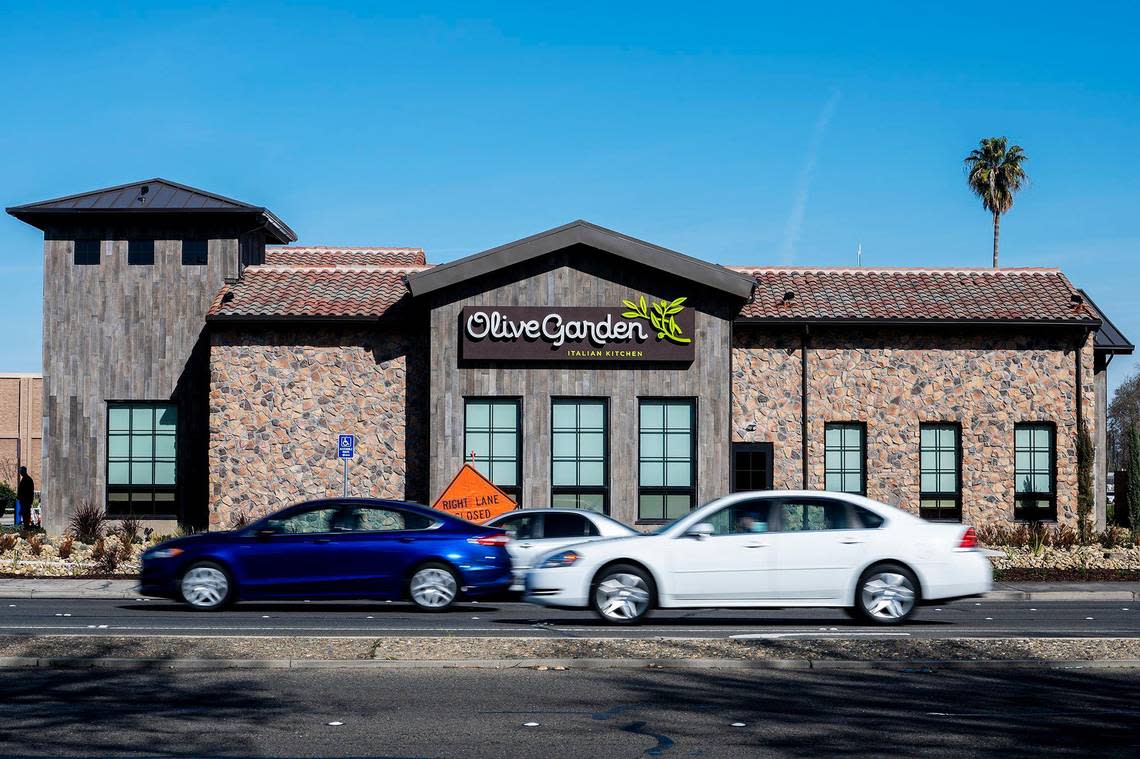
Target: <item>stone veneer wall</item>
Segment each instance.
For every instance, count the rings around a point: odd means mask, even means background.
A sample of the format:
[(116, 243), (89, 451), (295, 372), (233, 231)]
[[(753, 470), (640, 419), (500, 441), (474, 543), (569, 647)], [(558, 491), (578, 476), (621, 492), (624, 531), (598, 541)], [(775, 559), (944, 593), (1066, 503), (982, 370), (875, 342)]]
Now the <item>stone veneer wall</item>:
[(349, 466), (350, 495), (423, 501), (426, 497), (426, 393), (428, 386), (424, 337), (398, 328), (372, 328), (364, 326), (278, 327), (263, 324), (249, 327), (215, 327), (211, 333), (210, 437), (209, 458), (210, 528), (225, 529), (240, 512), (255, 516), (304, 500), (341, 495), (343, 466), (336, 456), (336, 433), (351, 432), (357, 436), (356, 457)]
[[(919, 496), (919, 422), (957, 421), (962, 427), (963, 520), (974, 524), (1012, 522), (1014, 501), (1014, 423), (1048, 420), (1057, 427), (1057, 509), (1059, 522), (1076, 524), (1075, 359), (1076, 334), (1056, 331), (1034, 335), (1001, 332), (995, 329), (971, 334), (890, 329), (816, 328), (811, 331), (808, 352), (808, 394), (809, 488), (823, 488), (824, 469), (823, 431), (826, 422), (861, 421), (867, 424), (867, 496), (917, 512)], [(774, 488), (801, 487), (800, 394), (800, 333), (797, 329), (736, 326), (733, 351), (733, 441), (774, 442)], [(1102, 422), (1094, 417), (1093, 347), (1090, 335), (1082, 349), (1083, 413), (1091, 435)]]

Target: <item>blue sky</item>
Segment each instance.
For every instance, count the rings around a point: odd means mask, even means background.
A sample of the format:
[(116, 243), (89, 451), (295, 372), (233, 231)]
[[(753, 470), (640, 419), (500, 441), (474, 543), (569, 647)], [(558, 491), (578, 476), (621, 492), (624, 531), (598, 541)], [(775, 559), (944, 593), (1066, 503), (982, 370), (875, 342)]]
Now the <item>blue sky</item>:
[[(1126, 3), (1068, 4), (881, 3), (605, 4), (344, 4), (179, 3), (176, 8), (152, 3), (3, 3), (0, 54), (5, 109), (0, 122), (0, 204), (7, 206), (159, 175), (271, 208), (298, 232), (301, 243), (417, 245), (438, 263), (579, 218), (724, 264), (854, 264), (861, 244), (866, 265), (989, 265), (991, 220), (964, 186), (961, 159), (983, 136), (1006, 135), (1028, 151), (1031, 184), (1002, 223), (1002, 264), (1063, 267), (1134, 341), (1140, 339), (1137, 261), (1140, 239), (1140, 76), (1134, 36), (1140, 12)], [(6, 215), (0, 223), (0, 278), (4, 308), (0, 372), (40, 369), (41, 234)], [(1137, 363), (1120, 357), (1109, 374), (1114, 387)]]

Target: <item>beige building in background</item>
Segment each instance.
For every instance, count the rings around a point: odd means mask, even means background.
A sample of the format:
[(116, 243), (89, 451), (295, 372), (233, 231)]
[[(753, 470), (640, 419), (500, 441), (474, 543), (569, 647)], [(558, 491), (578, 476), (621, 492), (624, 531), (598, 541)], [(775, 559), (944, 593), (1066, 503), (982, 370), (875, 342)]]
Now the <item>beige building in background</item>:
[(26, 466), (38, 489), (41, 477), (42, 412), (42, 375), (31, 373), (0, 373), (0, 481), (7, 481), (14, 489), (17, 483), (19, 466)]

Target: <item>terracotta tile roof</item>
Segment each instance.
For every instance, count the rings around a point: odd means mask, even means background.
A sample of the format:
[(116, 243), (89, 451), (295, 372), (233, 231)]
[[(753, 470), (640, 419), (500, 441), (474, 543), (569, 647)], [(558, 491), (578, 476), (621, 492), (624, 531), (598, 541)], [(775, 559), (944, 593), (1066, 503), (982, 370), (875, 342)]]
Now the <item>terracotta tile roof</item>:
[(376, 318), (394, 313), (411, 298), (405, 280), (407, 274), (427, 268), (422, 266), (274, 266), (247, 266), (238, 282), (225, 285), (216, 297), (208, 313), (208, 319), (245, 318)]
[(424, 251), (419, 248), (369, 247), (294, 246), (267, 246), (265, 263), (269, 265), (294, 266), (422, 266), (426, 263)]
[(838, 268), (789, 267), (748, 268), (730, 267), (756, 278), (757, 286), (753, 299), (743, 307), (739, 317), (751, 319), (834, 320), (890, 319), (972, 321), (1082, 322), (1098, 318), (1059, 269), (1031, 268), (1014, 269)]

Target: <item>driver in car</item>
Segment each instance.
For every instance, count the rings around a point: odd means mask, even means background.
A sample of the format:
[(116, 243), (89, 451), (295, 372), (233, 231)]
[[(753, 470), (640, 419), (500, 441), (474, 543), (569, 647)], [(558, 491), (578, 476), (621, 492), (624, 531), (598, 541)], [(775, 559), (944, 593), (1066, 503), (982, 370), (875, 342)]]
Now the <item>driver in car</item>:
[(756, 513), (752, 512), (747, 512), (740, 516), (737, 523), (737, 533), (754, 533), (767, 532), (768, 528), (768, 523), (759, 519)]

